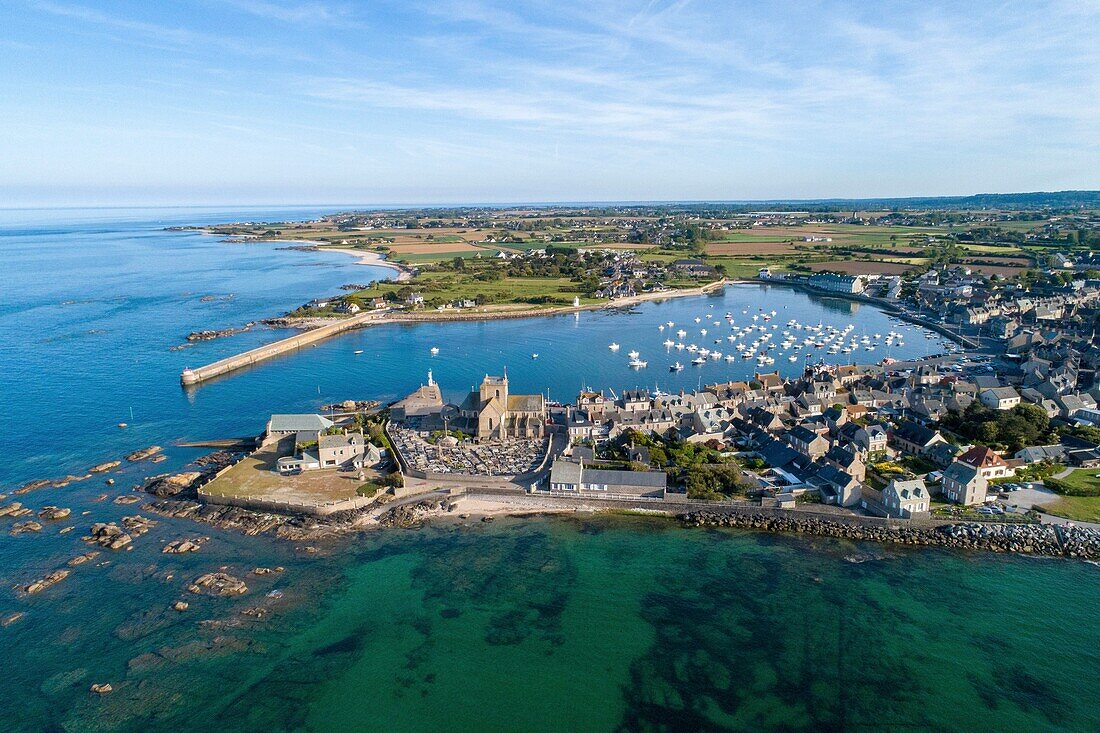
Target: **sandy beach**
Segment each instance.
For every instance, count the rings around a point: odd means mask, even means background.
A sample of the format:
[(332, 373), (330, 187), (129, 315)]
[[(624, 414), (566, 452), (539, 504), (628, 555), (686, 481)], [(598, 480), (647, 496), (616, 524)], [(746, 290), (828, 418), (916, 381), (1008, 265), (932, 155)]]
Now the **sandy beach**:
[(390, 262), (380, 253), (372, 252), (356, 249), (341, 248), (337, 247), (321, 246), (318, 251), (328, 251), (344, 253), (358, 258), (357, 264), (388, 268), (398, 272), (396, 281), (409, 281), (412, 277), (412, 273), (402, 265)]

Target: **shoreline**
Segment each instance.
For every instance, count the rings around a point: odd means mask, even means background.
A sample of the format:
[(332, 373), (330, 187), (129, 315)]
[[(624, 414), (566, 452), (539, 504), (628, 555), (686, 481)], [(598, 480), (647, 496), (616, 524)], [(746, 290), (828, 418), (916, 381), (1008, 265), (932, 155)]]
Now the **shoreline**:
[[(328, 246), (317, 242), (308, 242), (316, 247), (317, 252), (336, 252), (349, 255), (358, 258), (357, 264), (385, 268), (398, 272), (395, 282), (405, 282), (411, 280), (413, 276), (413, 271), (404, 265), (389, 261), (381, 253), (355, 249)], [(288, 240), (267, 240), (271, 241), (290, 241)]]
[(415, 500), (383, 503), (322, 518), (302, 515), (278, 515), (225, 505), (213, 505), (191, 499), (161, 499), (145, 504), (143, 508), (155, 514), (208, 524), (219, 529), (238, 531), (250, 536), (262, 534), (293, 542), (346, 539), (359, 533), (468, 522), (489, 522), (502, 518), (550, 517), (643, 516), (674, 522), (681, 529), (733, 529), (776, 534), (802, 534), (851, 541), (955, 551), (979, 551), (1030, 557), (1092, 561), (1100, 560), (1100, 530), (1058, 525), (936, 521), (905, 522), (858, 515), (822, 514), (804, 510), (770, 509), (754, 505), (703, 508), (683, 504), (664, 506), (636, 502), (566, 497), (506, 496), (472, 493), (455, 498), (430, 491)]
[[(600, 303), (545, 308), (521, 306), (519, 310), (468, 312), (435, 311), (416, 313), (401, 311), (365, 312), (343, 318), (326, 319), (327, 323), (282, 339), (220, 359), (202, 366), (185, 369), (180, 376), (181, 384), (186, 387), (197, 385), (212, 378), (224, 376), (282, 354), (351, 330), (390, 323), (415, 323), (490, 320), (551, 316), (607, 308), (615, 309), (633, 306), (642, 302), (705, 294), (724, 287), (730, 282), (724, 279), (697, 288), (641, 294), (608, 303)], [(295, 324), (289, 320), (286, 325), (293, 328)]]

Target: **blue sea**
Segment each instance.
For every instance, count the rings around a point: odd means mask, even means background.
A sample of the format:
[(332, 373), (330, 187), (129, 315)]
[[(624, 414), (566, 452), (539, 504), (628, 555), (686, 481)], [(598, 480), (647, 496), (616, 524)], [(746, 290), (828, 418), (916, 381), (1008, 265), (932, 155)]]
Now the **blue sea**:
[[(306, 411), (342, 399), (395, 399), (424, 382), (428, 372), (455, 398), (486, 374), (507, 371), (514, 388), (568, 401), (583, 387), (679, 390), (752, 375), (755, 362), (713, 363), (671, 374), (668, 365), (691, 357), (664, 349), (658, 326), (672, 320), (700, 345), (713, 345), (697, 331), (729, 311), (739, 325), (775, 309), (774, 323), (853, 324), (856, 335), (904, 331), (906, 345), (871, 357), (917, 358), (944, 346), (873, 308), (776, 287), (732, 286), (717, 294), (565, 316), (493, 322), (395, 325), (360, 330), (189, 390), (179, 387), (179, 371), (286, 335), (266, 327), (175, 351), (190, 331), (239, 327), (356, 283), (393, 275), (338, 253), (290, 251), (270, 243), (237, 244), (165, 227), (233, 221), (309, 219), (326, 209), (0, 210), (0, 412), (0, 495), (32, 479), (60, 477), (152, 444), (164, 446), (168, 461), (124, 466), (110, 488), (101, 477), (13, 497), (34, 509), (49, 504), (72, 508), (70, 519), (15, 537), (0, 518), (0, 621), (24, 614), (0, 629), (3, 730), (456, 731), (513, 730), (1097, 730), (1100, 657), (1097, 569), (1090, 564), (938, 551), (913, 551), (823, 539), (678, 528), (673, 522), (625, 517), (519, 520), (370, 532), (309, 551), (298, 544), (165, 519), (124, 552), (106, 552), (51, 589), (26, 598), (16, 590), (88, 549), (80, 539), (90, 524), (142, 511), (110, 502), (152, 472), (178, 470), (203, 452), (176, 443), (257, 434), (271, 412)], [(185, 591), (194, 576), (222, 568), (247, 580), (249, 592), (236, 599), (199, 598)], [(208, 535), (198, 554), (161, 555), (163, 542)], [(630, 371), (626, 353), (635, 348), (649, 369)], [(285, 567), (283, 574), (250, 575), (260, 565)], [(270, 610), (262, 620), (240, 612), (259, 604)], [(105, 681), (115, 692), (97, 697), (88, 687)], [(789, 374), (802, 368), (784, 360), (772, 367)], [(170, 610), (181, 598), (192, 605), (185, 613)]]

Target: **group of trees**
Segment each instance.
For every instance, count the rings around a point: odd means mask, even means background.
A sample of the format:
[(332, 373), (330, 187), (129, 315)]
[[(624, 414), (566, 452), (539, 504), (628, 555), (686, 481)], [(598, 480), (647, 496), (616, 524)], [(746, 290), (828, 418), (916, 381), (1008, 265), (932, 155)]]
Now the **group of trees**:
[(1049, 416), (1042, 408), (1031, 404), (1020, 404), (1010, 410), (990, 410), (975, 399), (960, 416), (951, 412), (940, 421), (942, 426), (967, 439), (1000, 450), (1017, 451), (1026, 446), (1048, 443), (1057, 439), (1051, 430)]

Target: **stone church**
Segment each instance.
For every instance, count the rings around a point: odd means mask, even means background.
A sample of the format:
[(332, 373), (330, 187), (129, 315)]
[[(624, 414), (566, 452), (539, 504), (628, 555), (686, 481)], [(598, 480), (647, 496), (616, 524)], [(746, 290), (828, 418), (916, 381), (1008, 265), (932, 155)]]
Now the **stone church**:
[(546, 433), (547, 410), (543, 395), (509, 395), (508, 378), (506, 372), (504, 376), (485, 376), (479, 389), (471, 391), (459, 407), (459, 413), (466, 423), (467, 430), (480, 440), (524, 438), (529, 439), (542, 439)]

